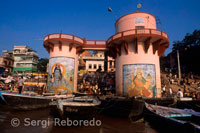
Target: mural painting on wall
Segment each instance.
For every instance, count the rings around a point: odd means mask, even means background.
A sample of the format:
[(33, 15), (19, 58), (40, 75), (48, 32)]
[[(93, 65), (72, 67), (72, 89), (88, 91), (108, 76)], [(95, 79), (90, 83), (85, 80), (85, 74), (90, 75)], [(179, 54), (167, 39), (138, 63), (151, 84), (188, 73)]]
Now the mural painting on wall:
[(124, 65), (123, 68), (123, 85), (124, 93), (129, 95), (130, 96), (134, 96), (151, 97), (155, 97), (156, 95), (156, 80), (155, 69), (155, 65), (149, 64), (131, 64), (129, 65)]
[(48, 88), (50, 92), (55, 93), (72, 93), (74, 86), (74, 63), (75, 63), (73, 58), (59, 57), (55, 57), (57, 58), (51, 58), (49, 61), (49, 67), (48, 84)]

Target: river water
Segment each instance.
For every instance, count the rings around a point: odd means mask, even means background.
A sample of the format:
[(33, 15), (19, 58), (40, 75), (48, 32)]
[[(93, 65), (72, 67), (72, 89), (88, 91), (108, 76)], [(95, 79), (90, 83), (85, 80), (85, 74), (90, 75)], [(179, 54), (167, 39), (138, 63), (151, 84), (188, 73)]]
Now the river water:
[(58, 133), (72, 133), (70, 132), (79, 133), (85, 133), (83, 132), (90, 133), (106, 133), (115, 132), (115, 133), (119, 132), (130, 133), (128, 132), (135, 133), (155, 133), (159, 132), (149, 126), (148, 122), (141, 120), (138, 122), (134, 123), (129, 120), (130, 119), (122, 118), (111, 117), (107, 116), (99, 115), (94, 118), (95, 122), (98, 121), (102, 122), (97, 124), (99, 125), (85, 126), (68, 126), (68, 127), (60, 125), (55, 125), (54, 121), (55, 119), (51, 116), (50, 109), (42, 109), (30, 111), (15, 111), (9, 110), (4, 107), (0, 107), (0, 133)]

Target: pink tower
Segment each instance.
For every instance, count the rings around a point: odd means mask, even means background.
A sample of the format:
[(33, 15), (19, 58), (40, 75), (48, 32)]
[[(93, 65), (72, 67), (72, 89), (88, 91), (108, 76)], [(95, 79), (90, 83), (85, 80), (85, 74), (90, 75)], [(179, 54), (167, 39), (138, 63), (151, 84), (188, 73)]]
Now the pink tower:
[(49, 34), (51, 35), (47, 35), (44, 39), (44, 46), (49, 53), (50, 55), (48, 73), (49, 71), (48, 80), (48, 87), (50, 91), (50, 92), (57, 93), (71, 93), (76, 90), (77, 86), (77, 81), (78, 61), (78, 56), (82, 46), (84, 42), (84, 39), (82, 39), (76, 36), (68, 34)]
[(134, 13), (128, 14), (118, 19), (115, 24), (116, 33), (107, 40), (107, 46), (109, 50), (109, 55), (115, 58), (116, 62), (116, 78), (115, 76), (116, 82), (116, 91), (118, 94), (131, 96), (154, 97), (160, 97), (161, 95), (160, 65), (159, 58), (165, 51), (165, 49), (169, 47), (169, 42), (168, 35), (164, 32), (156, 29), (156, 20), (154, 16), (148, 13), (142, 12), (136, 12)]
[(51, 34), (47, 35), (44, 39), (44, 43), (43, 44), (46, 49), (50, 55), (48, 70), (48, 89), (53, 93), (69, 93), (76, 92), (77, 90), (77, 85), (78, 65), (78, 58), (81, 53), (85, 50), (105, 50), (106, 48), (106, 41), (86, 40), (84, 37), (83, 39), (79, 37), (73, 35), (60, 33), (54, 33), (56, 34)]

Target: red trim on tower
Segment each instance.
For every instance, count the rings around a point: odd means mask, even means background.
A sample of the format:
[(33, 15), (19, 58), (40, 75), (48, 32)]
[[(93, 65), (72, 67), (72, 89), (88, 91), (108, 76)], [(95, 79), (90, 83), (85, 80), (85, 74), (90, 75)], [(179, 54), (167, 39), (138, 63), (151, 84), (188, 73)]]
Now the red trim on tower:
[(59, 51), (62, 51), (62, 43), (63, 42), (59, 41)]
[(148, 53), (148, 50), (150, 45), (151, 39), (153, 37), (148, 37), (145, 41), (144, 43), (145, 53)]
[(157, 50), (158, 50), (160, 46), (160, 42), (163, 40), (161, 39), (158, 40), (152, 43), (153, 45), (153, 54), (155, 54)]
[(125, 41), (123, 41), (122, 44), (126, 53), (127, 55), (128, 53), (128, 43)]
[(115, 47), (115, 49), (119, 55), (120, 57), (121, 55), (121, 47), (118, 47), (121, 45), (114, 45)]
[(69, 53), (71, 51), (73, 47), (73, 43), (69, 44)]
[(54, 51), (54, 44), (50, 42), (48, 42), (48, 45), (52, 52)]
[(138, 53), (138, 43), (137, 38), (134, 38), (133, 41), (133, 46), (135, 50), (135, 53)]

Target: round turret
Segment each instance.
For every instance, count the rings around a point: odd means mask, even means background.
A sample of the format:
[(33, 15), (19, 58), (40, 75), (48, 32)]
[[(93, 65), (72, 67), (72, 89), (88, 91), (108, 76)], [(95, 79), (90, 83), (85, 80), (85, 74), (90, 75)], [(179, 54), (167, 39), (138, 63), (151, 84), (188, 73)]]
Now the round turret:
[(109, 50), (109, 55), (115, 58), (116, 62), (116, 89), (117, 93), (130, 96), (155, 97), (160, 97), (161, 93), (160, 68), (159, 57), (164, 53), (166, 48), (168, 48), (169, 44), (168, 35), (164, 32), (156, 29), (156, 21), (154, 16), (148, 13), (135, 12), (135, 13), (129, 14), (119, 18), (115, 24), (116, 28), (116, 34), (110, 37), (107, 41), (107, 46)]
[(49, 53), (50, 55), (48, 73), (49, 71), (48, 80), (48, 87), (50, 91), (50, 92), (57, 93), (71, 93), (76, 90), (77, 86), (77, 82), (78, 62), (78, 55), (82, 49), (83, 48), (81, 48), (84, 42), (84, 39), (82, 39), (76, 36), (67, 34), (49, 34), (51, 35), (47, 35), (44, 39), (44, 46)]
[(135, 13), (128, 14), (124, 16), (123, 16), (116, 21), (115, 26), (116, 30), (115, 28), (116, 33), (119, 32), (121, 32), (134, 29), (156, 29), (156, 20), (154, 16), (148, 13), (141, 12), (137, 12)]

